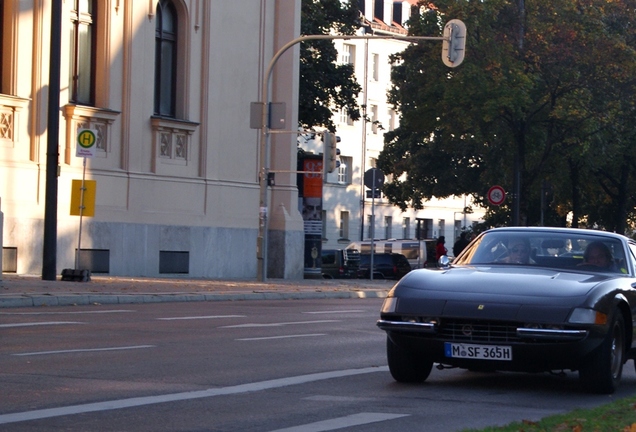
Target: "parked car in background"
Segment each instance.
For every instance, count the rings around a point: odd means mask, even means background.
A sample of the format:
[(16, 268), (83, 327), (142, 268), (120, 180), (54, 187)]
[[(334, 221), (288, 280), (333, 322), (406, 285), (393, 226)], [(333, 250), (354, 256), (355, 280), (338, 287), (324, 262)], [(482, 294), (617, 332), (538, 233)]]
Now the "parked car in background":
[(395, 380), (402, 382), (420, 382), (427, 379), (435, 362), (440, 369), (455, 367), (478, 371), (557, 372), (577, 371), (582, 384), (592, 392), (613, 394), (621, 379), (623, 364), (636, 357), (636, 241), (618, 234), (593, 230), (539, 227), (525, 228), (494, 228), (483, 233), (458, 255), (451, 265), (442, 257), (440, 269), (421, 269), (410, 272), (391, 289), (381, 309), (378, 327), (387, 333), (386, 347), (389, 370)]
[[(411, 266), (404, 255), (395, 253), (377, 253), (373, 255), (373, 279), (391, 279), (398, 280), (411, 271)], [(371, 254), (366, 254), (360, 253), (360, 264), (358, 273), (358, 277), (369, 279), (370, 275)]]
[[(436, 240), (402, 240), (390, 239), (386, 240), (373, 240), (374, 253), (395, 253), (404, 255), (410, 263), (412, 269), (428, 267), (435, 265), (435, 244)], [(371, 240), (356, 241), (349, 244), (347, 248), (355, 249), (359, 250), (361, 254), (370, 254), (371, 250)], [(429, 253), (432, 249), (433, 253)]]
[(323, 249), (321, 252), (321, 267), (322, 277), (326, 279), (349, 278), (357, 278), (358, 274), (360, 259), (360, 254), (358, 250), (354, 249)]

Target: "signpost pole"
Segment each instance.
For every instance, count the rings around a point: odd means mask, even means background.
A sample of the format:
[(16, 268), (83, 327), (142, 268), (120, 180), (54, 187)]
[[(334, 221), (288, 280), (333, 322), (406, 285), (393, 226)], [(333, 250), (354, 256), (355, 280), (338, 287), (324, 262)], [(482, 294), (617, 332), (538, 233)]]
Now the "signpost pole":
[(76, 257), (75, 264), (75, 269), (79, 271), (79, 267), (81, 248), (82, 224), (83, 213), (84, 207), (84, 197), (86, 188), (85, 185), (86, 163), (86, 156), (83, 159), (83, 173), (81, 186), (80, 191), (80, 197), (79, 220), (79, 227), (78, 244)]

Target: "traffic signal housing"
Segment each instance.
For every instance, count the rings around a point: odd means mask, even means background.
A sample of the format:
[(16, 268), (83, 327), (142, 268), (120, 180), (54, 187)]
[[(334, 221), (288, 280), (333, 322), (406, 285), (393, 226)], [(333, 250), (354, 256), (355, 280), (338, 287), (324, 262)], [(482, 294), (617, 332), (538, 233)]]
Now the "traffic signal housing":
[(466, 34), (467, 32), (465, 24), (460, 20), (456, 19), (452, 19), (446, 24), (444, 28), (442, 50), (442, 60), (445, 65), (449, 67), (457, 67), (462, 63), (465, 54)]
[(338, 164), (337, 155), (338, 157), (338, 151), (337, 147), (338, 137), (334, 134), (327, 130), (325, 130), (322, 135), (323, 145), (323, 164), (325, 177), (327, 173), (332, 173), (337, 168)]

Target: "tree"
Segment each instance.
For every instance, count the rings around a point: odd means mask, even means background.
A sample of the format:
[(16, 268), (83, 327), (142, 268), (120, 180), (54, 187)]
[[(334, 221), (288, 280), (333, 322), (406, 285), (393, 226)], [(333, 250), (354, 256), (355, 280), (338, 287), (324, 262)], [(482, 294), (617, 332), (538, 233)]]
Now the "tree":
[[(354, 120), (361, 118), (356, 96), (362, 90), (355, 78), (353, 66), (349, 64), (337, 64), (337, 51), (332, 40), (315, 40), (301, 43), (300, 52), (299, 124), (308, 129), (315, 126), (323, 126), (335, 133), (335, 126), (332, 120), (334, 110), (346, 109), (350, 117)], [(339, 0), (302, 0), (301, 32), (303, 35), (334, 34), (352, 35), (360, 27), (359, 14), (356, 2), (343, 3)]]
[[(634, 166), (634, 134), (629, 126), (634, 124), (634, 74), (636, 65), (633, 2), (592, 0), (584, 4), (574, 0), (557, 0), (549, 2), (468, 1), (440, 0), (426, 12), (412, 18), (409, 24), (410, 33), (416, 35), (441, 35), (443, 23), (452, 17), (462, 19), (468, 27), (467, 54), (462, 66), (446, 69), (438, 59), (440, 47), (436, 44), (412, 45), (394, 58), (401, 64), (394, 69), (389, 99), (400, 113), (400, 127), (385, 135), (385, 148), (378, 159), (378, 166), (393, 178), (384, 191), (389, 200), (403, 208), (410, 206), (421, 208), (424, 200), (471, 193), (478, 203), (484, 203), (486, 191), (494, 184), (500, 184), (511, 192), (518, 171), (522, 224), (537, 224), (542, 214), (540, 203), (545, 183), (552, 185), (550, 223), (563, 225), (571, 212), (587, 225), (601, 224), (612, 228), (622, 226), (595, 211), (601, 196), (606, 210), (625, 219), (635, 202), (625, 193), (636, 185)], [(509, 223), (511, 210), (509, 199), (503, 206), (491, 209), (487, 215), (494, 225)], [(601, 148), (605, 157), (594, 155)]]

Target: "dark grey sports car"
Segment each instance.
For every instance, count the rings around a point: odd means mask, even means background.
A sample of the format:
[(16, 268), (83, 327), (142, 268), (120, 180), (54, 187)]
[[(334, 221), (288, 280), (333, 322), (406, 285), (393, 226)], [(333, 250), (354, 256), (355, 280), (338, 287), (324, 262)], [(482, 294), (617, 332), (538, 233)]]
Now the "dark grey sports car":
[(442, 256), (440, 269), (423, 269), (411, 271), (393, 287), (383, 305), (378, 326), (387, 332), (387, 354), (389, 369), (394, 379), (401, 382), (422, 382), (429, 376), (433, 364), (474, 370), (539, 372), (578, 370), (580, 379), (593, 392), (612, 393), (619, 383), (624, 362), (635, 358), (634, 335), (636, 308), (636, 242), (622, 235), (592, 230), (556, 228), (498, 228), (482, 233), (450, 265)]

